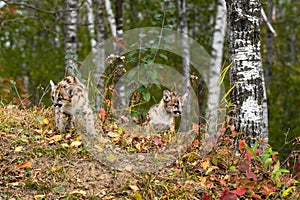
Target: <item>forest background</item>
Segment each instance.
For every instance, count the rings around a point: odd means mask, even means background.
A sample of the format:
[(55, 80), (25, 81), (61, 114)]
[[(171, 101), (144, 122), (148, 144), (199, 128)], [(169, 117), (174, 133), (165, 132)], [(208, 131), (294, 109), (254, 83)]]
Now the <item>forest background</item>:
[[(64, 76), (64, 33), (63, 29), (64, 22), (63, 13), (64, 1), (60, 0), (52, 1), (17, 1), (7, 6), (5, 0), (0, 0), (0, 82), (1, 104), (7, 104), (11, 103), (20, 104), (18, 93), (27, 105), (51, 105), (49, 93), (49, 80), (59, 81)], [(300, 2), (288, 0), (264, 0), (262, 4), (268, 18), (276, 32), (276, 36), (271, 32), (263, 19), (261, 21), (261, 37), (263, 65), (265, 72), (269, 117), (269, 143), (284, 157), (289, 155), (291, 149), (295, 149), (289, 141), (299, 135), (300, 129), (300, 117), (299, 113), (300, 99), (300, 74), (299, 55), (300, 19), (298, 15), (300, 8)], [(212, 38), (215, 26), (216, 2), (201, 0), (194, 1), (190, 0), (187, 4), (187, 20), (189, 35), (205, 48), (207, 52), (211, 53)], [(140, 0), (128, 0), (123, 2), (123, 30), (144, 27), (160, 27), (161, 23), (162, 1), (152, 0), (151, 2)], [(79, 66), (97, 43), (97, 34), (90, 31), (91, 24), (98, 25), (95, 21), (91, 22), (90, 15), (92, 11), (96, 16), (97, 4), (88, 1), (80, 1), (78, 23), (78, 56)], [(174, 12), (168, 12), (166, 18), (166, 25), (173, 30), (178, 30), (179, 20), (175, 2)], [(105, 27), (105, 38), (110, 37), (112, 33), (107, 9), (104, 13), (106, 20), (102, 26)], [(229, 65), (228, 50), (225, 38), (225, 46), (223, 56), (223, 66)], [(115, 6), (112, 2), (112, 11), (115, 12)], [(228, 83), (228, 76), (224, 83)], [(226, 84), (228, 89), (230, 84)]]

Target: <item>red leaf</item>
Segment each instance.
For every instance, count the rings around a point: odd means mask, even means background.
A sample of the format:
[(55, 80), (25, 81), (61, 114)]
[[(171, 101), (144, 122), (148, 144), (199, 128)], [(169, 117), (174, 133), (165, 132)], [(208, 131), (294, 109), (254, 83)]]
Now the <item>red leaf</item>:
[(239, 141), (239, 148), (240, 152), (243, 152), (245, 148), (245, 140), (241, 139)]
[(228, 191), (224, 190), (221, 195), (220, 200), (236, 200), (237, 199), (237, 195)]
[(298, 160), (296, 164), (295, 163), (294, 171), (297, 172), (298, 172), (300, 165), (300, 153), (298, 156)]
[(27, 168), (32, 168), (33, 166), (34, 165), (30, 162), (25, 162), (20, 165), (16, 166), (16, 169)]
[(250, 167), (249, 163), (248, 163), (245, 161), (240, 161), (238, 165), (238, 169), (243, 172), (244, 172), (248, 171)]
[(252, 179), (255, 181), (257, 181), (257, 175), (251, 172), (250, 172), (246, 174), (247, 176), (247, 178)]
[(252, 157), (251, 153), (247, 151), (245, 155), (249, 163), (250, 162), (251, 162)]
[(260, 191), (260, 192), (266, 195), (268, 195), (273, 192), (277, 190), (277, 188), (273, 186), (269, 185), (265, 185), (262, 187), (266, 188)]
[(246, 193), (246, 189), (245, 188), (241, 188), (236, 190), (231, 190), (230, 193), (233, 193), (240, 196), (245, 194)]
[(226, 181), (222, 179), (221, 181), (220, 179), (220, 183), (224, 186), (226, 187)]
[(106, 113), (105, 109), (101, 108), (99, 112), (99, 113), (101, 116), (105, 116), (106, 114)]
[(210, 200), (210, 197), (207, 193), (203, 192), (202, 195), (203, 200)]
[(272, 157), (273, 161), (276, 162), (277, 162), (277, 159), (275, 154), (273, 154)]

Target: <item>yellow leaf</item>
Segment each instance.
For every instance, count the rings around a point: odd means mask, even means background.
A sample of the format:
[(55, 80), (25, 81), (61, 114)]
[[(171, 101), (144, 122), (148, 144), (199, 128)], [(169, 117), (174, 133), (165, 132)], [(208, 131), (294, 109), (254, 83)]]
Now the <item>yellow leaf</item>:
[(76, 141), (82, 141), (82, 136), (78, 136), (77, 138), (76, 136)]
[(23, 147), (21, 146), (17, 146), (14, 151), (17, 152), (19, 152), (23, 150)]
[(38, 200), (41, 199), (43, 199), (47, 196), (45, 195), (35, 195), (34, 198)]
[(62, 143), (61, 146), (65, 148), (68, 148), (70, 146), (66, 143)]
[(142, 200), (142, 195), (140, 193), (136, 192), (137, 193), (132, 194), (132, 197), (136, 200)]
[(56, 142), (61, 140), (62, 139), (62, 135), (55, 135), (51, 137), (50, 140), (52, 140), (56, 141)]
[(43, 121), (44, 124), (49, 124), (49, 120), (46, 118), (44, 118)]
[(77, 147), (81, 145), (83, 143), (79, 141), (74, 141), (69, 145), (72, 147)]
[(205, 161), (201, 163), (201, 166), (205, 171), (210, 165), (209, 161)]
[(292, 186), (288, 188), (282, 193), (282, 197), (284, 197), (288, 196), (290, 192), (292, 189), (296, 189), (296, 186)]
[(109, 154), (106, 159), (110, 162), (112, 163), (117, 159), (115, 155), (111, 154)]
[(124, 169), (127, 171), (130, 172), (132, 171), (132, 166), (128, 165), (127, 166), (126, 165)]
[(75, 190), (69, 193), (72, 194), (77, 194), (86, 195), (86, 191), (80, 190)]

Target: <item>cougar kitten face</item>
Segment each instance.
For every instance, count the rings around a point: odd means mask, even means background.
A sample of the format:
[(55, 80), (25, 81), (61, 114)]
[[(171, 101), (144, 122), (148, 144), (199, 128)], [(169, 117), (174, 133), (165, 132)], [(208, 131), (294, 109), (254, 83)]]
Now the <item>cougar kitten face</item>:
[[(86, 88), (80, 81), (77, 77), (73, 76), (68, 76), (62, 80), (56, 85), (52, 80), (50, 81), (51, 89), (51, 97), (55, 112), (56, 124), (57, 128), (62, 131), (66, 131), (64, 129), (73, 127), (74, 119), (76, 115), (80, 115), (84, 118), (86, 125), (86, 130), (88, 134), (95, 135), (94, 121), (94, 117), (92, 111), (89, 106), (88, 101), (88, 93)], [(64, 119), (67, 118), (67, 120)]]
[(177, 117), (181, 115), (183, 111), (183, 107), (188, 97), (189, 93), (184, 94), (183, 96), (175, 92), (170, 91), (168, 90), (164, 90), (163, 93), (163, 97), (160, 102), (160, 103), (155, 105), (151, 107), (148, 113), (147, 118), (148, 124), (149, 124), (156, 130), (164, 130), (169, 129), (174, 130), (175, 128), (174, 117), (176, 116)]

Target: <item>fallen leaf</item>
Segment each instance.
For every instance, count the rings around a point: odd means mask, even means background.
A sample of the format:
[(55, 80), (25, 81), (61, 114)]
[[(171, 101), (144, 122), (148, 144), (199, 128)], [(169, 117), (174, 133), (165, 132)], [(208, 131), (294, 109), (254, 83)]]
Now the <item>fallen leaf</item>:
[(237, 199), (237, 195), (228, 191), (224, 190), (221, 195), (220, 200), (236, 200)]
[(201, 163), (201, 166), (205, 171), (210, 165), (209, 161), (205, 161)]
[(55, 135), (51, 137), (50, 140), (53, 140), (57, 142), (61, 140), (62, 139), (62, 135)]
[(203, 200), (210, 200), (210, 195), (204, 192), (203, 191), (202, 196)]
[(85, 196), (87, 193), (86, 191), (82, 190), (75, 190), (69, 193), (72, 194), (80, 194)]
[(129, 172), (133, 171), (132, 170), (132, 166), (131, 165), (127, 165), (127, 167), (126, 165), (124, 169)]
[(62, 143), (61, 146), (65, 148), (68, 148), (70, 146), (66, 143)]
[(245, 194), (246, 193), (246, 189), (245, 188), (241, 188), (236, 190), (231, 190), (230, 193), (232, 193), (236, 194), (240, 196)]
[(115, 132), (108, 132), (108, 134), (107, 135), (112, 138), (115, 138), (120, 136), (120, 134)]
[(241, 139), (239, 141), (239, 148), (240, 152), (243, 152), (245, 148), (245, 140)]
[(78, 136), (77, 138), (76, 136), (76, 141), (82, 141), (82, 136)]
[(137, 185), (129, 185), (130, 189), (134, 192), (137, 192), (139, 189)]
[(70, 147), (79, 147), (82, 143), (83, 142), (77, 141), (73, 141), (70, 145)]
[(23, 149), (23, 147), (21, 146), (17, 146), (14, 151), (15, 152), (21, 152)]
[(49, 120), (46, 118), (44, 118), (43, 121), (43, 123), (47, 125), (48, 123), (49, 125)]
[(25, 162), (20, 165), (16, 166), (16, 169), (28, 168), (32, 168), (33, 166), (34, 165), (30, 162)]
[(257, 175), (251, 172), (250, 172), (246, 174), (247, 176), (247, 178), (252, 179), (255, 181), (257, 181)]
[(45, 195), (34, 195), (34, 198), (38, 200), (43, 199), (47, 196)]
[(142, 200), (142, 195), (140, 193), (136, 192), (137, 193), (132, 194), (132, 198), (136, 200)]

